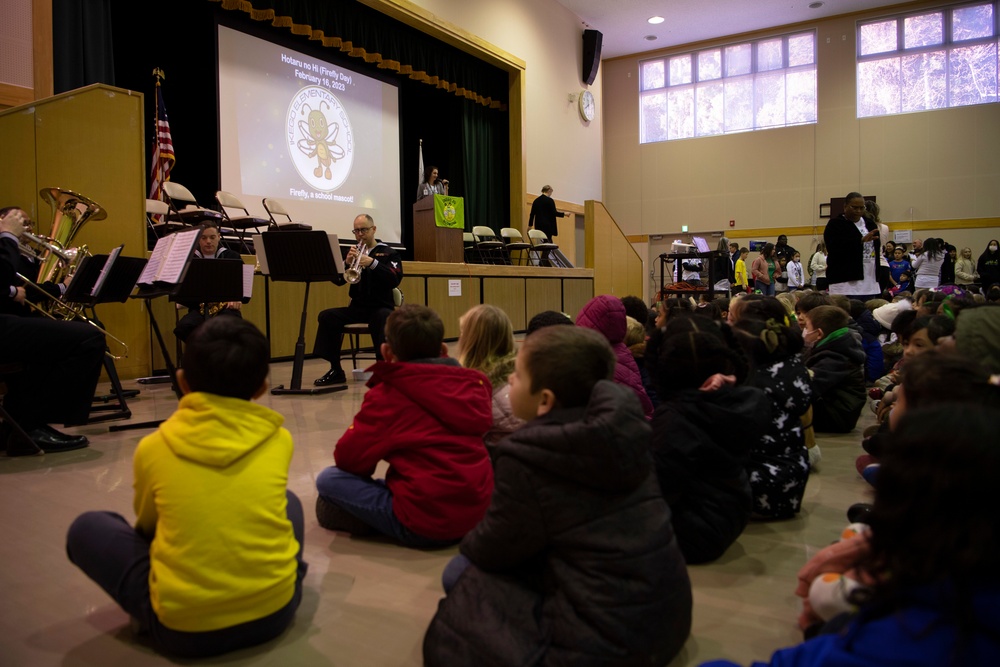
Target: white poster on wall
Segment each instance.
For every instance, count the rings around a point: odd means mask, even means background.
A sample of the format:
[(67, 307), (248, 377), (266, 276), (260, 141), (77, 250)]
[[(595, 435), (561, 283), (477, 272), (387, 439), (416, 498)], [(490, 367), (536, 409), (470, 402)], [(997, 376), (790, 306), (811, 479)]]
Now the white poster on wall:
[(895, 230), (893, 234), (893, 241), (896, 243), (911, 243), (912, 230)]

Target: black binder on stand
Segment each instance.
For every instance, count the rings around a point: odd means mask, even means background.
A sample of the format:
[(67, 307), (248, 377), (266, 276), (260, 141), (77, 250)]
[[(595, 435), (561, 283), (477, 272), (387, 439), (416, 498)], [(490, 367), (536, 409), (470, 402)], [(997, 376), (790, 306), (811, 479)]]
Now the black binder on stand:
[(345, 270), (336, 235), (320, 231), (283, 231), (266, 233), (254, 236), (254, 242), (262, 273), (274, 281), (305, 282), (305, 289), (300, 324), (299, 336), (296, 343), (292, 377), (289, 388), (279, 385), (271, 390), (273, 395), (292, 394), (319, 394), (347, 390), (347, 385), (336, 385), (303, 389), (301, 385), (305, 351), (305, 334), (309, 293), (311, 282), (335, 280)]
[[(147, 262), (145, 258), (121, 257), (123, 245), (114, 249), (110, 254), (84, 257), (67, 288), (64, 299), (67, 303), (77, 304), (83, 309), (90, 308), (90, 319), (99, 322), (96, 312), (96, 305), (100, 303), (126, 302)], [(132, 416), (125, 399), (138, 395), (138, 390), (123, 390), (114, 362), (115, 358), (108, 349), (104, 359), (104, 367), (112, 386), (112, 394), (94, 397), (94, 401), (106, 404), (91, 408), (91, 413), (99, 412), (104, 414), (91, 415), (88, 421), (94, 423), (117, 419), (127, 419)], [(125, 349), (127, 357), (127, 346), (119, 341)]]

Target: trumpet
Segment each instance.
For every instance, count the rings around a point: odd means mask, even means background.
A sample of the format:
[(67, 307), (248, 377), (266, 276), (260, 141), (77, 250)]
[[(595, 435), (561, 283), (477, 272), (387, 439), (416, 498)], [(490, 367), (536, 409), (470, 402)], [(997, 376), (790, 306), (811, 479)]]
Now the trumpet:
[(351, 264), (344, 272), (344, 278), (348, 283), (355, 284), (359, 282), (361, 278), (361, 258), (368, 254), (369, 250), (364, 241), (360, 241), (355, 248), (356, 252), (354, 261)]
[(70, 263), (75, 260), (78, 248), (74, 248), (64, 249), (54, 243), (47, 237), (39, 236), (27, 231), (23, 231), (20, 238), (22, 249), (28, 251), (32, 258), (40, 260), (42, 257), (36, 249), (38, 248), (54, 255), (64, 262)]

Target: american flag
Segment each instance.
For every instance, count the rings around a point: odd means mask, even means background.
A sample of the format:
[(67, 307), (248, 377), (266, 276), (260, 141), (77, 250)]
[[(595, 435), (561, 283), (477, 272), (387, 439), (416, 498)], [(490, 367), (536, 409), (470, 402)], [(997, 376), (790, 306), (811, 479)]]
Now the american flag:
[(156, 82), (156, 105), (155, 134), (153, 144), (149, 199), (162, 200), (162, 184), (168, 180), (175, 160), (170, 129), (162, 93), (159, 75)]

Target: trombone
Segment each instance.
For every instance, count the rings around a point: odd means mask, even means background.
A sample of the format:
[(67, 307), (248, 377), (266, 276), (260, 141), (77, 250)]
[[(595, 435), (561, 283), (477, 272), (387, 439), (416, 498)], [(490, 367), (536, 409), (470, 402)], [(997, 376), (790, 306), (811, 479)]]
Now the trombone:
[(50, 294), (41, 286), (18, 272), (16, 276), (22, 280), (24, 284), (31, 287), (56, 303), (59, 313), (69, 317), (58, 318), (40, 305), (26, 298), (24, 303), (37, 312), (53, 320), (81, 320), (92, 326), (123, 348), (124, 352), (121, 356), (115, 355), (106, 349), (105, 354), (115, 360), (120, 360), (128, 357), (128, 347), (126, 343), (113, 335), (84, 314), (82, 307), (75, 308), (62, 300)]

